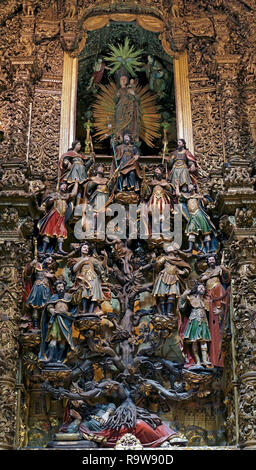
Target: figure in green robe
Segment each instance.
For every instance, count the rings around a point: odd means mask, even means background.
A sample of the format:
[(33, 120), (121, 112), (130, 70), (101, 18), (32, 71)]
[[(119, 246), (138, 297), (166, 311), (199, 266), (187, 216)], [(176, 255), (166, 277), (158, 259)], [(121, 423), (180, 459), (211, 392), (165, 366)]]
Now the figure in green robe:
[(205, 286), (201, 283), (197, 283), (193, 294), (188, 288), (179, 299), (179, 308), (182, 313), (189, 309), (189, 316), (187, 324), (185, 328), (183, 340), (184, 342), (192, 345), (192, 350), (195, 361), (197, 365), (201, 365), (209, 366), (210, 364), (207, 358), (208, 345), (211, 341), (211, 336), (208, 321), (207, 314), (209, 310), (209, 303), (205, 297)]
[(68, 350), (74, 350), (75, 346), (73, 342), (72, 331), (73, 321), (75, 320), (77, 309), (76, 305), (73, 305), (71, 295), (65, 292), (66, 284), (64, 281), (56, 281), (56, 294), (52, 295), (48, 302), (46, 304), (41, 320), (41, 344), (39, 356), (39, 360), (48, 363), (63, 363), (66, 357)]
[(184, 252), (192, 253), (195, 242), (197, 241), (199, 245), (199, 251), (208, 253), (217, 251), (218, 243), (216, 239), (216, 230), (208, 214), (206, 213), (204, 208), (209, 202), (208, 198), (196, 192), (194, 185), (188, 185), (184, 184), (181, 191), (177, 185), (176, 190), (176, 194), (178, 198), (178, 202), (182, 204), (182, 213), (187, 222), (185, 232), (188, 238), (189, 246)]

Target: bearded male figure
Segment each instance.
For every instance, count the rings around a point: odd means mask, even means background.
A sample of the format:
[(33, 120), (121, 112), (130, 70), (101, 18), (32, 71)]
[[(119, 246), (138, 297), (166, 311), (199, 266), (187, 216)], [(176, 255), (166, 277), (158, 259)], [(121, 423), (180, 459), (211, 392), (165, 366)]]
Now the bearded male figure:
[(140, 169), (138, 164), (139, 154), (138, 148), (133, 143), (132, 137), (129, 133), (125, 133), (123, 139), (123, 143), (116, 147), (116, 158), (113, 159), (111, 170), (111, 175), (114, 175), (116, 172), (116, 185), (117, 191), (139, 191), (140, 187), (140, 183), (141, 177)]
[(224, 367), (222, 348), (222, 343), (226, 320), (229, 302), (229, 290), (228, 285), (230, 281), (230, 271), (225, 266), (216, 264), (216, 258), (213, 256), (208, 256), (208, 267), (204, 273), (200, 277), (200, 281), (206, 283), (206, 298), (209, 302), (209, 324), (212, 341), (211, 339), (210, 355), (212, 364), (219, 367)]
[(73, 304), (71, 295), (66, 292), (66, 283), (60, 280), (56, 282), (56, 294), (52, 295), (46, 304), (42, 315), (41, 324), (41, 344), (39, 356), (40, 360), (46, 363), (63, 363), (66, 357), (68, 350), (74, 350), (75, 348), (72, 335), (72, 328), (77, 310), (77, 306)]

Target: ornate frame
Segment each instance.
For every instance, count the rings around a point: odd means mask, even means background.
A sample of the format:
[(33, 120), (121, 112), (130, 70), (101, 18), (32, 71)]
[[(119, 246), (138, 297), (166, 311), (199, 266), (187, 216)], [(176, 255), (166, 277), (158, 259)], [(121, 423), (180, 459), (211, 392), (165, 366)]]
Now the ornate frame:
[[(231, 269), (232, 277), (231, 314), (232, 344), (226, 344), (226, 362), (234, 365), (225, 369), (224, 389), (226, 413), (225, 430), (232, 449), (256, 449), (256, 436), (253, 415), (256, 395), (255, 314), (256, 297), (254, 288), (256, 267), (255, 219), (256, 209), (255, 170), (255, 134), (254, 77), (255, 41), (254, 36), (255, 16), (251, 0), (236, 0), (232, 2), (184, 0), (129, 0), (105, 2), (100, 0), (68, 1), (57, 2), (46, 0), (40, 2), (13, 0), (4, 4), (0, 13), (2, 29), (0, 79), (2, 116), (1, 129), (4, 135), (1, 147), (1, 171), (0, 204), (3, 209), (1, 216), (0, 242), (2, 285), (1, 305), (4, 313), (1, 319), (0, 335), (3, 340), (1, 351), (5, 364), (0, 381), (0, 414), (5, 422), (5, 431), (0, 438), (0, 449), (13, 449), (26, 446), (30, 419), (38, 418), (31, 408), (37, 400), (42, 403), (39, 378), (33, 371), (31, 383), (23, 374), (32, 364), (26, 363), (27, 350), (37, 351), (40, 338), (23, 340), (20, 345), (22, 301), (23, 271), (25, 264), (30, 262), (34, 253), (32, 237), (35, 219), (41, 217), (38, 208), (38, 196), (43, 194), (45, 181), (49, 190), (55, 188), (59, 138), (63, 149), (72, 140), (73, 135), (77, 58), (86, 41), (88, 31), (104, 26), (110, 20), (125, 18), (127, 22), (135, 20), (145, 28), (153, 28), (161, 34), (163, 47), (174, 59), (179, 134), (185, 137), (191, 150), (193, 150), (191, 116), (192, 109), (193, 132), (197, 159), (206, 175), (203, 184), (214, 196), (214, 212), (220, 216), (220, 229), (223, 234), (223, 262)], [(29, 154), (26, 153), (28, 135), (31, 135)], [(65, 57), (63, 74), (63, 50)], [(223, 167), (226, 158), (228, 165)], [(63, 76), (63, 94), (61, 89)]]
[(130, 22), (136, 20), (137, 24), (148, 30), (161, 33), (162, 45), (166, 53), (173, 57), (174, 67), (175, 92), (177, 124), (177, 138), (185, 138), (190, 151), (194, 152), (192, 124), (192, 118), (190, 94), (188, 74), (188, 65), (187, 52), (173, 52), (168, 43), (165, 36), (163, 22), (156, 17), (148, 15), (120, 13), (121, 14), (109, 14), (94, 16), (85, 20), (83, 24), (84, 37), (81, 40), (78, 49), (75, 54), (64, 52), (64, 59), (62, 89), (61, 114), (59, 152), (60, 157), (70, 146), (75, 137), (76, 109), (77, 76), (78, 74), (78, 55), (85, 44), (87, 35), (86, 31), (91, 31), (102, 28), (108, 24), (110, 20), (115, 21), (125, 21)]

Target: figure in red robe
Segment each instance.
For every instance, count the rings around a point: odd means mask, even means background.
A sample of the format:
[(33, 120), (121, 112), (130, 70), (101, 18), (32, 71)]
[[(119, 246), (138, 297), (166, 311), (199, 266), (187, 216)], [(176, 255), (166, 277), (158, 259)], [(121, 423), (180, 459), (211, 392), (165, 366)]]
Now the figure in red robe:
[(51, 238), (57, 238), (58, 246), (58, 254), (66, 255), (62, 248), (63, 243), (67, 236), (67, 232), (66, 223), (72, 213), (73, 208), (71, 202), (73, 198), (77, 195), (78, 185), (77, 179), (71, 193), (67, 192), (67, 184), (64, 182), (60, 184), (59, 191), (49, 195), (44, 202), (44, 206), (50, 203), (52, 207), (48, 213), (39, 221), (38, 226), (40, 235), (43, 237), (43, 245), (41, 253), (45, 253)]
[(229, 304), (229, 289), (228, 285), (230, 281), (230, 271), (222, 265), (217, 266), (215, 256), (208, 256), (208, 269), (200, 276), (200, 281), (206, 283), (206, 298), (209, 302), (209, 324), (211, 336), (210, 356), (211, 362), (214, 366), (220, 367), (224, 367), (224, 360), (222, 348), (222, 342), (226, 324), (226, 321)]
[[(93, 437), (107, 447), (114, 447), (119, 439), (127, 433), (133, 434), (145, 448), (156, 447), (160, 445), (164, 442), (170, 439), (177, 444), (185, 444), (187, 439), (172, 429), (157, 416), (148, 412), (144, 409), (136, 407), (136, 412), (137, 418), (129, 427), (127, 424), (111, 428), (108, 424), (115, 414), (117, 409), (114, 403), (103, 404), (99, 404), (92, 406), (88, 406), (88, 404), (80, 400), (71, 400), (67, 406), (63, 425), (59, 432), (68, 433), (80, 433), (84, 439), (93, 440)], [(121, 405), (125, 412), (129, 412), (124, 405)]]

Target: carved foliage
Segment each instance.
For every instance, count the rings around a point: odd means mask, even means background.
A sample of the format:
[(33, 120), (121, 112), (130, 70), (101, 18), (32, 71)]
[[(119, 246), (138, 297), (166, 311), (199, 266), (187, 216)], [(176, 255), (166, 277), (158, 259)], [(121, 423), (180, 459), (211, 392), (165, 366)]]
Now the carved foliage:
[(37, 93), (33, 105), (33, 113), (31, 133), (31, 141), (29, 159), (33, 174), (42, 175), (47, 179), (52, 179), (56, 177), (59, 146), (58, 139), (60, 124), (61, 99), (60, 95)]
[(192, 121), (193, 121), (193, 131), (196, 153), (201, 167), (205, 175), (209, 175), (213, 172), (222, 168), (224, 159), (223, 152), (223, 147), (221, 127), (219, 105), (218, 100), (214, 91), (205, 92), (202, 88), (202, 91), (198, 90), (195, 92), (191, 93)]
[(0, 271), (0, 276), (2, 280), (0, 284), (0, 341), (1, 345), (0, 358), (0, 394), (1, 398), (0, 409), (0, 436), (1, 448), (12, 448), (14, 444), (16, 428), (16, 420), (17, 400), (16, 381), (17, 369), (19, 354), (19, 326), (18, 328), (22, 298), (21, 294), (22, 290), (21, 272), (23, 264), (22, 257), (26, 258), (29, 247), (25, 249), (25, 245), (7, 242), (0, 245), (0, 254), (2, 261)]
[(249, 447), (251, 442), (255, 442), (256, 433), (255, 432), (255, 416), (254, 418), (255, 408), (256, 392), (255, 383), (246, 382), (241, 385), (240, 391), (239, 417), (240, 429), (240, 441), (242, 446)]

